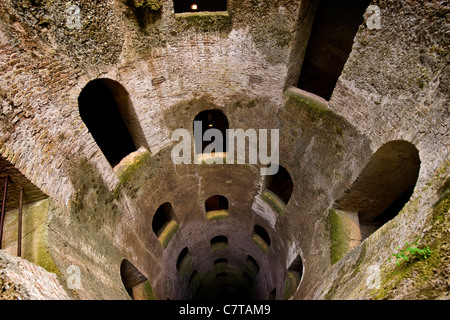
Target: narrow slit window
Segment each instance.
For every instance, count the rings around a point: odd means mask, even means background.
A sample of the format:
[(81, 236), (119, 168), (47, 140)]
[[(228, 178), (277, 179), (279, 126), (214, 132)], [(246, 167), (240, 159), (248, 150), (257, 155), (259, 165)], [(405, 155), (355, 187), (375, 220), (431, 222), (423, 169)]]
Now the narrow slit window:
[(416, 184), (419, 175), (420, 167), (420, 163), (419, 153), (414, 145), (406, 141), (400, 140), (396, 140), (387, 143), (378, 149), (376, 153), (371, 157), (369, 161), (353, 184), (345, 195), (337, 200), (334, 206), (337, 209), (347, 213), (356, 213), (361, 233), (361, 240), (365, 239), (387, 222), (395, 217), (410, 199)]
[(260, 248), (263, 252), (267, 254), (268, 251), (271, 244), (271, 240), (269, 235), (265, 229), (261, 226), (257, 225), (255, 225), (253, 231), (252, 239)]
[(228, 238), (225, 236), (217, 236), (213, 238), (210, 241), (211, 245), (213, 245), (219, 243), (223, 243), (228, 244)]
[(180, 253), (177, 260), (176, 267), (179, 272), (185, 264), (186, 265), (190, 257), (189, 250), (186, 246)]
[(269, 235), (266, 230), (262, 227), (258, 225), (255, 225), (254, 228), (254, 233), (261, 237), (270, 247), (271, 244), (271, 240)]
[(172, 206), (168, 203), (163, 203), (157, 210), (154, 215), (152, 222), (152, 228), (154, 233), (158, 236), (160, 235), (165, 226), (169, 223), (172, 218), (172, 210), (173, 212)]
[(301, 279), (303, 272), (303, 263), (301, 258), (300, 255), (297, 255), (297, 256), (291, 264), (288, 269), (288, 272), (294, 272), (298, 274), (298, 278)]
[(199, 286), (201, 286), (201, 284), (199, 280), (200, 278), (200, 276), (197, 270), (195, 270), (191, 275), (189, 279), (188, 285), (189, 287), (192, 291), (199, 290)]
[(149, 282), (147, 278), (132, 264), (127, 260), (124, 259), (120, 266), (120, 272), (121, 278), (125, 288), (129, 295), (133, 300), (148, 300), (153, 299), (153, 291)]
[(267, 176), (266, 181), (266, 189), (263, 194), (263, 198), (270, 204), (281, 214), (288, 203), (291, 197), (293, 190), (294, 186), (293, 181), (290, 175), (287, 170), (283, 167), (279, 165), (279, 170), (275, 175), (271, 176)]
[(288, 268), (286, 278), (286, 285), (284, 299), (288, 299), (294, 295), (298, 288), (302, 278), (303, 272), (303, 263), (301, 258), (299, 254), (292, 262)]
[(251, 257), (253, 256), (248, 255), (247, 257), (246, 264), (249, 268), (255, 275), (259, 273), (260, 269), (259, 265), (255, 258)]
[(228, 238), (225, 236), (216, 236), (210, 240), (211, 248), (212, 251), (224, 250), (228, 248)]
[(217, 195), (216, 195), (209, 198), (205, 201), (205, 206), (206, 218), (209, 220), (218, 220), (223, 219), (228, 217), (228, 206), (229, 206), (227, 198), (223, 196)]

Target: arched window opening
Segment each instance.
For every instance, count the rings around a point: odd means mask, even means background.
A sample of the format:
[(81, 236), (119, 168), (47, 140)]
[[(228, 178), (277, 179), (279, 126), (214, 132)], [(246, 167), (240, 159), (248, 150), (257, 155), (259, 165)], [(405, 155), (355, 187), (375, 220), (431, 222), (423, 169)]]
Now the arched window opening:
[(216, 259), (214, 262), (214, 265), (225, 264), (229, 263), (227, 262), (229, 261), (225, 258), (218, 258), (220, 259)]
[(218, 220), (223, 219), (228, 217), (228, 201), (226, 197), (220, 195), (216, 195), (209, 198), (205, 201), (205, 206), (206, 216), (208, 220)]
[(122, 281), (126, 290), (132, 299), (137, 300), (149, 300), (154, 299), (153, 292), (152, 288), (147, 278), (135, 267), (128, 261), (124, 259), (120, 266), (120, 273)]
[(210, 241), (211, 245), (213, 245), (217, 243), (224, 243), (228, 244), (228, 238), (225, 236), (217, 236), (213, 237)]
[(297, 256), (291, 264), (288, 269), (288, 272), (295, 273), (297, 278), (299, 279), (298, 283), (299, 283), (302, 277), (303, 273), (303, 263), (301, 258), (300, 255), (297, 255)]
[(370, 5), (370, 0), (321, 0), (317, 9), (310, 35), (308, 44), (303, 62), (297, 87), (320, 96), (329, 101), (337, 81), (351, 52), (354, 38), (357, 32), (359, 27), (363, 22), (365, 9)]
[(251, 270), (253, 274), (257, 275), (259, 273), (260, 269), (259, 265), (255, 258), (251, 257), (253, 256), (248, 255), (247, 258), (246, 262), (246, 266)]
[(228, 247), (228, 238), (225, 236), (214, 236), (210, 241), (212, 251), (223, 250), (227, 249)]
[(254, 228), (254, 233), (262, 238), (268, 245), (269, 247), (271, 244), (271, 240), (269, 235), (266, 230), (262, 227), (258, 225), (255, 225)]
[(420, 165), (420, 160), (418, 151), (413, 144), (406, 141), (398, 140), (389, 142), (379, 148), (369, 161), (345, 195), (337, 200), (334, 205), (335, 211), (340, 215), (352, 216), (360, 228), (361, 240), (363, 240), (369, 236), (384, 224), (395, 217), (409, 200), (413, 192), (419, 175)]
[(190, 250), (186, 247), (181, 251), (179, 255), (176, 263), (176, 267), (178, 271), (184, 270), (185, 268), (189, 263), (189, 261), (191, 258), (189, 251)]
[(160, 206), (156, 211), (153, 217), (152, 222), (152, 229), (153, 231), (164, 248), (166, 248), (168, 243), (173, 235), (178, 229), (179, 225), (175, 219), (175, 214), (172, 206), (168, 201)]
[(125, 88), (117, 82), (109, 79), (96, 79), (89, 82), (83, 89), (78, 97), (79, 111), (81, 118), (89, 130), (97, 144), (111, 165), (115, 166), (126, 156), (135, 151), (142, 146), (146, 146), (145, 139), (133, 108), (128, 94)]
[(301, 257), (298, 255), (292, 262), (288, 268), (286, 278), (285, 290), (284, 299), (289, 299), (297, 290), (301, 280), (303, 273), (303, 263)]
[(212, 12), (223, 11), (227, 11), (227, 0), (174, 0), (174, 13), (193, 12), (200, 12), (207, 11)]
[(278, 172), (274, 175), (266, 176), (265, 184), (265, 188), (261, 195), (262, 199), (272, 207), (278, 214), (282, 215), (291, 197), (293, 190), (293, 181), (290, 175), (284, 167), (279, 166)]
[[(226, 130), (229, 128), (228, 120), (224, 113), (218, 110), (208, 110), (200, 112), (195, 118), (193, 126), (194, 126), (194, 136), (195, 152), (196, 154), (209, 153), (219, 153), (226, 152), (227, 148)], [(208, 136), (208, 133), (212, 133), (211, 140)], [(221, 139), (221, 141), (216, 141), (217, 137)], [(213, 130), (208, 131), (210, 129), (217, 129)], [(205, 132), (208, 132), (205, 137)], [(201, 139), (201, 142), (196, 140)]]
[(265, 229), (261, 226), (257, 225), (255, 225), (253, 231), (252, 240), (260, 247), (263, 252), (267, 254), (269, 248), (271, 244), (271, 240), (269, 235)]

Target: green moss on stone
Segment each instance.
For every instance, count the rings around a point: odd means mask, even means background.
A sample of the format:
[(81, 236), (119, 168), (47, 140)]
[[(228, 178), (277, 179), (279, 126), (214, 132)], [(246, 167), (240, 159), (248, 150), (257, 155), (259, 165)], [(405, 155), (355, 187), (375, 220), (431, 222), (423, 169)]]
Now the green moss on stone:
[(224, 219), (228, 218), (228, 210), (214, 210), (206, 213), (206, 217), (208, 221), (211, 221)]
[(132, 289), (133, 293), (133, 296), (135, 300), (155, 300), (155, 298), (152, 286), (148, 280), (145, 281), (137, 285)]
[(261, 195), (261, 198), (273, 208), (279, 215), (283, 215), (286, 205), (278, 196), (266, 188)]
[(319, 97), (314, 97), (314, 95), (308, 93), (296, 88), (292, 87), (285, 91), (286, 96), (292, 101), (295, 101), (307, 110), (309, 115), (312, 120), (317, 120), (323, 118), (328, 115), (330, 111), (326, 102)]
[(257, 234), (256, 233), (252, 235), (252, 239), (265, 254), (267, 254), (269, 249), (269, 246), (266, 241)]
[(337, 210), (331, 209), (329, 213), (329, 220), (331, 227), (331, 263), (333, 264), (340, 260), (344, 256), (349, 252), (350, 248), (348, 241), (348, 238), (346, 222), (340, 214), (335, 211)]
[(123, 184), (127, 183), (131, 179), (147, 160), (150, 155), (150, 153), (147, 149), (145, 152), (142, 152), (138, 154), (125, 164), (123, 166), (118, 174), (119, 181)]
[(50, 252), (49, 253), (48, 243), (42, 243), (41, 241), (41, 243), (37, 245), (35, 254), (36, 258), (34, 263), (42, 267), (48, 271), (54, 273), (58, 275), (60, 275), (60, 271), (56, 265), (55, 261)]
[(149, 281), (147, 280), (145, 283), (144, 287), (144, 291), (146, 299), (149, 300), (155, 300), (155, 296), (154, 295), (153, 289)]
[(433, 209), (433, 219), (434, 221), (439, 223), (443, 223), (447, 217), (448, 213), (450, 210), (450, 178), (449, 179), (448, 177), (442, 186), (439, 190), (439, 200), (434, 204)]
[(226, 250), (228, 248), (228, 244), (225, 242), (219, 242), (215, 243), (211, 245), (211, 249), (214, 253), (214, 251)]
[(245, 265), (248, 272), (248, 273), (252, 275), (256, 278), (256, 277), (259, 272), (258, 266), (254, 265), (256, 264), (249, 260), (247, 260)]
[(192, 257), (189, 253), (184, 256), (179, 265), (178, 268), (179, 273), (184, 276), (187, 276), (190, 270), (191, 270), (192, 262)]
[(171, 220), (163, 229), (158, 237), (159, 242), (160, 242), (164, 249), (168, 247), (167, 246), (170, 240), (174, 234), (175, 234), (179, 227), (179, 223), (174, 220)]
[(415, 239), (414, 243), (418, 242), (420, 248), (429, 247), (432, 253), (427, 259), (423, 260), (416, 259), (408, 261), (404, 261), (397, 265), (392, 257), (385, 264), (381, 285), (379, 290), (372, 290), (371, 295), (372, 299), (389, 299), (395, 297), (396, 293), (405, 281), (408, 281), (409, 291), (413, 297), (423, 299), (435, 299), (443, 295), (445, 296), (448, 289), (445, 280), (448, 276), (446, 261), (450, 260), (450, 245), (448, 241), (450, 237), (450, 178), (446, 177), (447, 172), (445, 167), (441, 172), (437, 172), (435, 181), (443, 180), (442, 184), (438, 191), (439, 198), (433, 206), (429, 224), (430, 227), (421, 239)]
[(195, 292), (200, 286), (202, 282), (202, 279), (200, 275), (196, 271), (191, 277), (189, 284), (189, 289), (193, 292)]

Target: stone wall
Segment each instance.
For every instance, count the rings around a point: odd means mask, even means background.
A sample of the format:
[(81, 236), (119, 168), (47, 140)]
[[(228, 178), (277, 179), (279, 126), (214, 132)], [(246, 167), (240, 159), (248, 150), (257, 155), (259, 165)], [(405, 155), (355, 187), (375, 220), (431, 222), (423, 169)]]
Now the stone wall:
[[(330, 270), (330, 280), (318, 290), (314, 288), (305, 296), (309, 298), (357, 299), (382, 298), (399, 299), (447, 297), (449, 279), (445, 274), (448, 251), (447, 245), (439, 240), (446, 237), (445, 226), (448, 222), (448, 192), (444, 190), (448, 182), (449, 146), (448, 61), (448, 38), (443, 35), (449, 30), (448, 17), (449, 6), (436, 1), (414, 1), (407, 4), (384, 1), (372, 1), (381, 8), (381, 30), (371, 30), (361, 27), (356, 37), (352, 52), (337, 85), (329, 104), (332, 110), (345, 118), (362, 134), (370, 138), (370, 148), (375, 151), (389, 141), (404, 140), (413, 143), (419, 151), (421, 163), (419, 177), (412, 197), (396, 218), (386, 224)], [(435, 259), (396, 265), (391, 255), (409, 247), (405, 243), (415, 246), (416, 241), (423, 248), (430, 246), (435, 252)], [(375, 279), (379, 279), (378, 285), (367, 285)], [(352, 181), (361, 173), (355, 169)]]
[(17, 300), (68, 300), (69, 296), (61, 285), (56, 275), (47, 271), (43, 268), (35, 265), (26, 260), (12, 256), (6, 252), (0, 250), (0, 299)]

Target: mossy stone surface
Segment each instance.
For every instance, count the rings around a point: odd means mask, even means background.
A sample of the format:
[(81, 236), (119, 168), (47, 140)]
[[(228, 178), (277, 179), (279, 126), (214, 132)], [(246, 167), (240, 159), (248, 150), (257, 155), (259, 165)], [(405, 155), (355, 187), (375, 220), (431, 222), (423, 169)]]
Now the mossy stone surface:
[(224, 219), (228, 218), (228, 210), (212, 210), (214, 211), (209, 211), (206, 213), (206, 217), (208, 221), (212, 221)]
[(291, 298), (295, 293), (300, 282), (301, 276), (299, 272), (289, 271), (288, 271), (286, 275), (286, 279), (285, 290), (283, 297), (283, 300), (287, 300)]
[(279, 215), (283, 215), (286, 204), (275, 194), (266, 188), (261, 195), (261, 198), (273, 208)]
[(179, 13), (175, 15), (176, 26), (180, 31), (193, 30), (200, 32), (213, 32), (218, 31), (227, 32), (231, 31), (232, 23), (230, 15), (226, 12), (198, 12), (194, 13)]
[(163, 229), (161, 233), (158, 237), (159, 242), (160, 242), (164, 249), (167, 248), (169, 242), (172, 237), (176, 232), (180, 226), (177, 221), (173, 220), (171, 220)]

